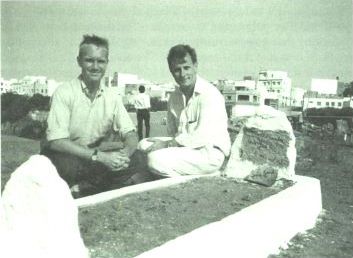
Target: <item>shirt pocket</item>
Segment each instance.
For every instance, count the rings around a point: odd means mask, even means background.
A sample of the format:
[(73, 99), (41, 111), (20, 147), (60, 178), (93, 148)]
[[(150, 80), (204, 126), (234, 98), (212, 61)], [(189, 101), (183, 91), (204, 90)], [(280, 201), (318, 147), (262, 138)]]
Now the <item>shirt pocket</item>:
[(198, 113), (196, 109), (191, 106), (186, 110), (186, 121), (187, 119), (186, 123), (187, 129), (189, 132), (195, 130), (198, 124)]

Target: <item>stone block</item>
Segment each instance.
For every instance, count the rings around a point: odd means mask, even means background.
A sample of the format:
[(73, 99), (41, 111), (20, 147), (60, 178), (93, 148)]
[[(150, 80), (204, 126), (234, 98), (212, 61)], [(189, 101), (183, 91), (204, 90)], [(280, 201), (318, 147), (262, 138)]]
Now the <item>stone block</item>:
[(65, 181), (60, 178), (54, 166), (49, 159), (41, 155), (34, 155), (15, 170), (12, 174), (4, 189), (0, 207), (1, 212), (0, 225), (0, 240), (2, 244), (1, 256), (9, 258), (21, 257), (54, 258), (70, 257), (81, 258), (88, 258), (88, 252), (80, 235), (78, 223), (78, 210), (69, 188)]
[(294, 171), (296, 158), (295, 137), (290, 123), (284, 113), (268, 106), (261, 106), (256, 110), (255, 114), (247, 119), (236, 138), (232, 146), (231, 153), (228, 163), (223, 173), (227, 176), (243, 179), (247, 179), (265, 185), (272, 185), (276, 179), (284, 178), (291, 180), (296, 172)]

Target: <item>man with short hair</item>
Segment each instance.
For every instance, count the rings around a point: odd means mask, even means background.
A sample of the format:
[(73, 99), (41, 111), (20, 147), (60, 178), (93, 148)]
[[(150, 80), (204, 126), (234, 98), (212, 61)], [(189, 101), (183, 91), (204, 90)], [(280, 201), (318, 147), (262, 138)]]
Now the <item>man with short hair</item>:
[(171, 137), (143, 139), (140, 143), (138, 147), (148, 153), (148, 164), (151, 172), (162, 177), (170, 177), (184, 175), (205, 175), (215, 172), (220, 169), (225, 158), (230, 153), (230, 140), (227, 128), (227, 115), (225, 107), (224, 98), (218, 90), (208, 82), (197, 75), (197, 70), (198, 64), (195, 50), (188, 45), (176, 45), (169, 50), (168, 61), (169, 69), (177, 84), (175, 90), (171, 95), (168, 102), (168, 106), (167, 123), (168, 133)]
[[(124, 106), (121, 98), (114, 89), (106, 87), (102, 81), (108, 64), (109, 46), (106, 39), (93, 35), (84, 35), (83, 39), (79, 46), (79, 54), (76, 61), (81, 68), (79, 77), (58, 87), (52, 96), (50, 112), (48, 118), (47, 140), (42, 149), (42, 153), (50, 158), (56, 167), (60, 175), (73, 189), (80, 190), (79, 196), (91, 194), (120, 187), (125, 180), (138, 171), (137, 166), (142, 166), (143, 160), (139, 152), (135, 152), (138, 141), (136, 136), (135, 127)], [(123, 142), (116, 141), (119, 137)]]
[(138, 89), (139, 90), (139, 94), (135, 97), (134, 102), (135, 109), (136, 109), (138, 133), (139, 140), (141, 140), (144, 138), (143, 135), (143, 121), (145, 125), (145, 137), (149, 138), (150, 128), (150, 115), (149, 111), (151, 106), (150, 101), (150, 97), (145, 91), (145, 87), (144, 85), (140, 85)]

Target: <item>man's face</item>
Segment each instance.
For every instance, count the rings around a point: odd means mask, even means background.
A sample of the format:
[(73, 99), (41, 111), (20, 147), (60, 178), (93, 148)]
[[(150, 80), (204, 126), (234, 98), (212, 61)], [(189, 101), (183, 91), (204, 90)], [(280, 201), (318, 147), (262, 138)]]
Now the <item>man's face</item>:
[(97, 46), (92, 44), (83, 44), (81, 48), (80, 54), (77, 59), (78, 63), (82, 70), (81, 75), (82, 73), (83, 79), (87, 82), (100, 82), (105, 73), (107, 67), (108, 61), (108, 51), (106, 48)]
[(188, 54), (183, 58), (179, 58), (175, 59), (171, 62), (170, 71), (172, 74), (177, 84), (182, 88), (191, 88), (195, 86), (197, 73), (197, 63), (193, 64), (190, 54)]

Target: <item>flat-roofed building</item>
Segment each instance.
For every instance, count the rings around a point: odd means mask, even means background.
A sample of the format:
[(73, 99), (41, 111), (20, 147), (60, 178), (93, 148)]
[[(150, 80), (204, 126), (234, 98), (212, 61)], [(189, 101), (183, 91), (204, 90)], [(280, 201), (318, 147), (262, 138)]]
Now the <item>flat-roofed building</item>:
[(311, 86), (310, 90), (318, 92), (320, 94), (337, 94), (337, 91), (338, 83), (337, 79), (312, 79), (311, 82)]
[(344, 98), (338, 96), (334, 94), (321, 94), (317, 92), (310, 91), (305, 93), (304, 98), (303, 110), (310, 108), (339, 108), (337, 109), (343, 108), (343, 106)]
[(265, 104), (275, 107), (275, 108), (286, 107), (291, 105), (291, 80), (288, 76), (288, 73), (283, 71), (272, 71), (266, 70), (261, 72), (260, 70), (257, 83), (257, 88), (262, 88), (266, 90), (264, 98), (265, 98)]

